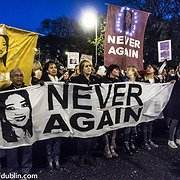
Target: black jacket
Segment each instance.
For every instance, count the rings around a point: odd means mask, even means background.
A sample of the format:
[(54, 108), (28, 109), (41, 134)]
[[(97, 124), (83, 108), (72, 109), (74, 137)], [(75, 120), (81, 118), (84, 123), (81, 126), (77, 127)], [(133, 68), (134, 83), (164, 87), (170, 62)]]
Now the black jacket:
[(114, 83), (121, 82), (121, 80), (119, 79), (113, 78), (107, 77), (109, 76), (104, 76), (103, 78), (102, 76), (101, 82), (104, 83)]
[(167, 108), (166, 110), (168, 111), (167, 114), (168, 112), (167, 116), (172, 119), (175, 119), (180, 120), (180, 81), (176, 81), (176, 82), (173, 89), (170, 99), (166, 108)]
[(100, 78), (97, 77), (93, 75), (90, 75), (89, 81), (85, 76), (84, 76), (80, 74), (80, 75), (75, 77), (71, 77), (71, 81), (69, 81), (73, 83), (84, 84), (90, 85), (93, 84), (99, 84), (101, 82)]
[[(159, 76), (158, 78), (155, 74), (154, 79), (155, 84), (156, 83), (160, 83), (160, 81)], [(144, 76), (144, 81), (142, 82), (149, 83), (151, 82), (145, 78), (147, 77), (145, 76)]]
[[(10, 90), (17, 89), (16, 86), (15, 87), (13, 83), (11, 83), (10, 86), (7, 87), (0, 90), (3, 91)], [(21, 87), (19, 88), (27, 87), (24, 83), (23, 83)]]

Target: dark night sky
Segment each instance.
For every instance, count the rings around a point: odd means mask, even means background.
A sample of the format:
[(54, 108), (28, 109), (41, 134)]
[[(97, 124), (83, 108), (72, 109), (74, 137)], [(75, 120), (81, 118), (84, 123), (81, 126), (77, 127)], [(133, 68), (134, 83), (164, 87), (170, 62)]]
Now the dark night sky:
[(104, 4), (107, 3), (107, 0), (2, 0), (1, 3), (0, 24), (6, 24), (6, 25), (15, 27), (27, 30), (34, 31), (38, 28), (42, 20), (46, 19), (47, 18), (52, 19), (56, 19), (57, 17), (66, 16), (76, 18), (76, 19), (80, 18), (81, 12), (85, 7), (90, 6), (95, 8), (98, 13), (103, 14), (107, 13), (107, 5)]

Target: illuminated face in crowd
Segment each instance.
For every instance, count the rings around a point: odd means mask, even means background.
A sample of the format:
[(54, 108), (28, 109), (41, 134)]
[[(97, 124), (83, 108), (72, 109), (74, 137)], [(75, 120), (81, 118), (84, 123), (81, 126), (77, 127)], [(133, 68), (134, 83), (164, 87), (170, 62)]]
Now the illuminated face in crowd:
[(53, 63), (49, 64), (49, 66), (47, 72), (49, 74), (54, 77), (57, 76), (57, 68), (56, 64)]
[(6, 107), (5, 112), (6, 117), (9, 122), (13, 125), (17, 125), (17, 126), (21, 127), (25, 126), (28, 121), (30, 113), (30, 108), (26, 101), (25, 102), (25, 98), (17, 94), (13, 94), (9, 96), (8, 97), (5, 102)]
[(69, 76), (69, 72), (68, 71), (63, 74), (63, 78), (64, 80), (68, 80)]
[(147, 74), (154, 74), (155, 70), (154, 69), (151, 65), (148, 65), (146, 69)]
[(173, 75), (175, 75), (175, 70), (174, 69), (170, 69), (168, 73), (168, 74)]
[(90, 62), (84, 62), (83, 70), (83, 74), (86, 75), (90, 75), (92, 72), (92, 63)]
[(117, 68), (115, 68), (115, 70), (114, 68), (110, 74), (110, 77), (114, 78), (118, 78), (120, 74), (120, 70)]
[(135, 73), (132, 68), (127, 68), (126, 71), (126, 75), (127, 77), (131, 77), (134, 76)]
[(20, 71), (16, 71), (10, 78), (10, 79), (15, 86), (21, 86), (22, 85), (24, 80), (24, 76), (22, 72)]

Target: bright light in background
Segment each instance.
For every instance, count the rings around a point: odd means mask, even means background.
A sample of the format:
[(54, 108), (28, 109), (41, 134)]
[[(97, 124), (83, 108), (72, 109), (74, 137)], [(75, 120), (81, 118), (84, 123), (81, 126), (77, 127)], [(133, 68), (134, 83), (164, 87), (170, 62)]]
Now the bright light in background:
[(95, 33), (95, 61), (97, 65), (97, 44), (98, 46), (97, 41), (97, 12), (92, 8), (86, 8), (82, 11), (81, 22), (82, 26), (83, 26), (88, 29), (93, 29), (94, 27)]
[(95, 10), (91, 8), (84, 10), (82, 12), (81, 22), (84, 27), (90, 29), (95, 28), (95, 26), (97, 22), (97, 14)]

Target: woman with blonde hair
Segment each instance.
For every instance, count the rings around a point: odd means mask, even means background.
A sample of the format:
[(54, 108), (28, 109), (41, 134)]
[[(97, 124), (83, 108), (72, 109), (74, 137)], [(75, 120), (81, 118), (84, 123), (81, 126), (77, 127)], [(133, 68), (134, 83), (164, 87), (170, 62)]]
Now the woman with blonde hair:
[[(90, 85), (95, 84), (99, 84), (100, 82), (99, 78), (93, 75), (92, 74), (93, 68), (92, 61), (88, 60), (84, 60), (80, 62), (79, 67), (80, 74), (78, 76), (72, 77), (71, 76), (71, 81), (72, 83), (85, 84)], [(79, 159), (78, 164), (80, 166), (84, 166), (86, 162), (87, 163), (92, 165), (93, 163), (92, 154), (91, 150), (95, 143), (95, 139), (93, 138), (79, 138), (77, 143), (78, 159)]]
[(36, 60), (35, 60), (33, 64), (32, 72), (32, 76), (31, 83), (33, 85), (38, 84), (38, 81), (41, 79), (42, 73), (43, 68), (40, 62)]
[(131, 82), (138, 81), (136, 82), (143, 81), (136, 67), (134, 66), (127, 66), (125, 71), (126, 73), (127, 81), (133, 81)]
[[(137, 150), (135, 146), (135, 138), (137, 134), (137, 132), (136, 127), (128, 127), (124, 128), (124, 144), (125, 152), (130, 155), (131, 155), (135, 152), (137, 152)], [(137, 68), (134, 66), (127, 66), (125, 71), (126, 75), (125, 81), (132, 82), (132, 83), (137, 82), (143, 81), (141, 77), (138, 72)]]

